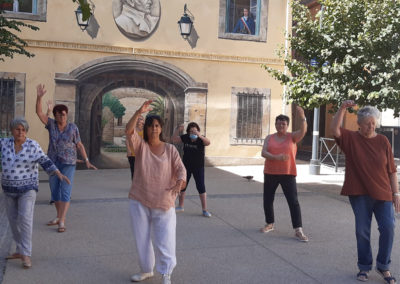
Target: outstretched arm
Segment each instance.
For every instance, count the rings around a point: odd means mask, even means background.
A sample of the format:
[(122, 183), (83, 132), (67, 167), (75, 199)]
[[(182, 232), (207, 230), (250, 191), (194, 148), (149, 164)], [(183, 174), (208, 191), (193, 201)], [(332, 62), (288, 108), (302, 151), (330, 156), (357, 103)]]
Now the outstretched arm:
[(334, 137), (339, 138), (341, 135), (340, 127), (341, 127), (345, 113), (347, 108), (352, 107), (356, 105), (353, 100), (347, 100), (345, 101), (344, 101), (339, 109), (335, 115), (331, 123), (331, 130), (334, 136)]
[(299, 107), (301, 106), (296, 106), (297, 113), (299, 114), (301, 121), (301, 125), (300, 129), (292, 133), (292, 136), (293, 142), (297, 143), (302, 140), (305, 135), (307, 131), (307, 124), (303, 108)]
[(48, 121), (48, 116), (42, 112), (42, 99), (46, 92), (45, 87), (43, 84), (39, 84), (38, 86), (37, 84), (37, 92), (36, 109), (36, 113), (43, 124), (47, 125)]
[(130, 136), (135, 133), (136, 129), (137, 122), (138, 118), (141, 114), (152, 110), (151, 106), (150, 105), (153, 101), (151, 100), (147, 100), (149, 101), (145, 101), (141, 107), (136, 111), (129, 121), (126, 126), (126, 130), (125, 131), (127, 136)]

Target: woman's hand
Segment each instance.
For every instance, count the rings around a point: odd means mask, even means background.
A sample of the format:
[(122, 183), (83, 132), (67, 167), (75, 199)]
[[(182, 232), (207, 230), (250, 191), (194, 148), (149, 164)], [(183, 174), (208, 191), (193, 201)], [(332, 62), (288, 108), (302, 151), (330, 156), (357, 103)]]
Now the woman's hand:
[(42, 98), (45, 94), (46, 92), (44, 84), (38, 84), (37, 87), (37, 96), (38, 98)]
[(343, 102), (340, 108), (342, 109), (346, 109), (357, 105), (355, 103), (353, 100), (347, 100)]
[(92, 165), (88, 159), (85, 161), (85, 163), (87, 168), (90, 169), (90, 168), (96, 170), (97, 170), (97, 166), (96, 168), (93, 164)]
[(289, 155), (285, 154), (280, 154), (276, 155), (276, 160), (283, 161), (287, 161), (289, 159)]
[(184, 124), (182, 124), (178, 126), (178, 130), (179, 132), (183, 132), (184, 130)]
[(150, 106), (153, 101), (154, 100), (149, 100), (145, 101), (139, 109), (140, 114), (148, 112), (152, 110), (151, 106)]
[(67, 184), (71, 184), (70, 181), (67, 176), (66, 176), (62, 174), (61, 173), (58, 169), (55, 173), (57, 176), (61, 181), (65, 181)]
[(174, 186), (167, 190), (172, 191), (173, 194), (178, 195), (179, 195), (180, 191), (181, 191), (183, 186), (183, 182), (182, 180), (178, 180)]
[(393, 195), (393, 200), (394, 208), (396, 213), (400, 213), (400, 196), (398, 195)]

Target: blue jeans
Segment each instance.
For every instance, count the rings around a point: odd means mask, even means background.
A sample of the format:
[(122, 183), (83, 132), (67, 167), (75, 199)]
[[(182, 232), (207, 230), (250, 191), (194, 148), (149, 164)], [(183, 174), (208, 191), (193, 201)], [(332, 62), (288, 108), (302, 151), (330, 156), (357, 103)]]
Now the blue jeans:
[(55, 164), (60, 171), (63, 175), (67, 176), (70, 181), (70, 184), (68, 184), (64, 181), (62, 181), (55, 175), (50, 176), (49, 181), (50, 188), (51, 192), (51, 197), (53, 201), (57, 201), (68, 202), (70, 201), (72, 185), (76, 166), (74, 165), (69, 165), (56, 162)]
[(30, 190), (23, 193), (9, 193), (5, 192), (5, 199), (6, 203), (7, 215), (11, 229), (14, 241), (16, 242), (16, 253), (18, 253), (27, 256), (31, 256), (32, 246), (32, 234), (33, 218), (34, 208), (36, 197), (36, 190)]
[(348, 196), (355, 216), (355, 221), (357, 245), (358, 257), (358, 267), (360, 270), (367, 271), (371, 270), (373, 261), (370, 240), (372, 214), (374, 214), (378, 225), (378, 229), (380, 233), (379, 238), (379, 248), (376, 260), (376, 268), (383, 270), (388, 270), (391, 262), (391, 254), (394, 237), (394, 233), (395, 223), (393, 203), (390, 201), (382, 201), (376, 200), (367, 195), (360, 196)]

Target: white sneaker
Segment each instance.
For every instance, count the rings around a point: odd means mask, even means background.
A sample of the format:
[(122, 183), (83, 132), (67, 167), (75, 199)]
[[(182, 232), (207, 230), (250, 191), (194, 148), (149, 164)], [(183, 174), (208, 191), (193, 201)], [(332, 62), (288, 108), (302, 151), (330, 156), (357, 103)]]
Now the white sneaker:
[(163, 274), (162, 277), (162, 284), (171, 284), (171, 279), (169, 274)]
[(148, 272), (150, 273), (139, 273), (135, 274), (131, 277), (131, 281), (134, 282), (139, 282), (151, 277), (153, 277), (153, 272)]

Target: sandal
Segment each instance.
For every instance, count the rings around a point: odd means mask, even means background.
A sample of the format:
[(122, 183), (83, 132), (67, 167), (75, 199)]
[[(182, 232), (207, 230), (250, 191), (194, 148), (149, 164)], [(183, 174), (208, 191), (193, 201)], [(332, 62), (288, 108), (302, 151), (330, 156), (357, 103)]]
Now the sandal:
[(357, 274), (357, 280), (363, 282), (369, 281), (368, 280), (368, 271), (359, 271)]
[(28, 269), (32, 267), (32, 265), (31, 260), (29, 256), (22, 256), (22, 265), (24, 269)]
[(307, 242), (309, 241), (308, 237), (304, 234), (302, 229), (301, 227), (296, 229), (295, 230), (295, 236), (297, 239), (298, 240), (302, 242)]
[(7, 261), (8, 260), (15, 259), (21, 259), (22, 257), (22, 255), (18, 253), (16, 253), (6, 256)]
[[(382, 270), (378, 268), (376, 268), (377, 273), (383, 278), (386, 283), (391, 284), (396, 284), (397, 282), (396, 283), (396, 278), (392, 276), (389, 270)], [(389, 273), (388, 274), (388, 276), (385, 276), (385, 272)]]
[(58, 226), (59, 224), (58, 231), (60, 233), (62, 233), (66, 231), (65, 224), (63, 222), (59, 222)]
[(274, 231), (274, 224), (266, 224), (262, 229), (261, 227), (260, 232), (264, 233), (268, 233), (269, 232)]
[(56, 218), (52, 220), (47, 223), (47, 226), (51, 226), (59, 224), (59, 218)]

